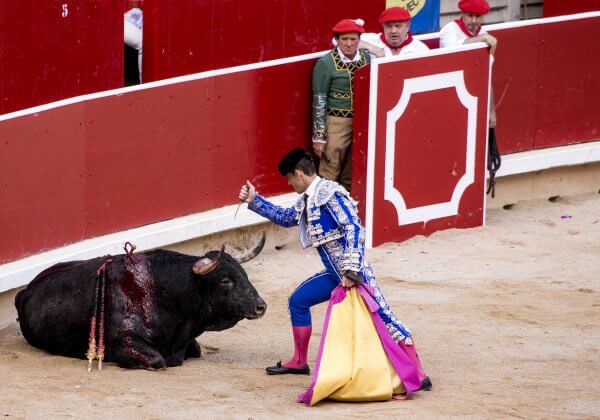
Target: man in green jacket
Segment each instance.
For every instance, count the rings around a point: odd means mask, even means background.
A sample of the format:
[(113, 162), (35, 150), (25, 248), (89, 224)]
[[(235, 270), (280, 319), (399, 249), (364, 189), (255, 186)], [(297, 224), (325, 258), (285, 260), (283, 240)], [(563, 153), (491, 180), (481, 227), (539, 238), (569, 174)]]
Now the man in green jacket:
[(322, 177), (340, 183), (346, 190), (350, 191), (352, 164), (353, 95), (353, 84), (355, 71), (371, 62), (368, 51), (359, 49), (360, 34), (364, 32), (364, 28), (353, 20), (345, 19), (336, 24), (333, 28), (334, 36), (337, 41), (337, 47), (318, 60), (313, 70), (312, 88), (313, 92), (313, 130), (312, 139), (314, 152), (320, 158), (319, 173)]

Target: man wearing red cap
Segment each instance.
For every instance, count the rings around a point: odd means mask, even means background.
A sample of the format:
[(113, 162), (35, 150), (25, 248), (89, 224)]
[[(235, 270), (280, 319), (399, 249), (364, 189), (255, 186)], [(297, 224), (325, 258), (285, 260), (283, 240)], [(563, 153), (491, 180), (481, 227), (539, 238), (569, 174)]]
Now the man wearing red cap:
[(367, 49), (373, 56), (378, 57), (400, 55), (426, 51), (430, 49), (422, 42), (413, 38), (410, 28), (410, 22), (411, 16), (407, 10), (401, 7), (392, 7), (383, 11), (379, 17), (379, 21), (382, 26), (383, 32), (378, 34), (374, 33), (366, 33), (361, 36), (360, 47)]
[(482, 28), (483, 16), (489, 12), (490, 8), (486, 0), (460, 0), (458, 6), (461, 11), (461, 17), (445, 25), (440, 32), (440, 47), (450, 47), (477, 42), (486, 42), (492, 49), (492, 54), (496, 46), (497, 42), (496, 38), (489, 34)]
[(332, 29), (338, 46), (318, 60), (314, 67), (312, 83), (313, 99), (312, 113), (313, 125), (312, 143), (315, 154), (321, 158), (319, 166), (319, 173), (322, 177), (340, 183), (346, 190), (350, 190), (351, 178), (353, 110), (353, 83), (355, 71), (370, 63), (370, 56), (366, 50), (359, 49), (360, 34), (364, 32), (364, 28), (355, 21), (350, 19), (344, 19), (336, 24)]

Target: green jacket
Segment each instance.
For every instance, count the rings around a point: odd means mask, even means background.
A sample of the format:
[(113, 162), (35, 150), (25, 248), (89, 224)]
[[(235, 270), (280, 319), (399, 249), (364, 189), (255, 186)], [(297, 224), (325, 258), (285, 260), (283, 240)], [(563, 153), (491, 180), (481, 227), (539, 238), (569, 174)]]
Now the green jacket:
[(361, 58), (357, 61), (349, 63), (342, 62), (341, 58), (336, 48), (318, 60), (313, 69), (312, 87), (313, 93), (313, 140), (326, 141), (326, 115), (330, 115), (346, 117), (353, 117), (353, 88), (354, 74), (356, 70), (370, 63), (370, 56), (367, 50), (359, 49)]

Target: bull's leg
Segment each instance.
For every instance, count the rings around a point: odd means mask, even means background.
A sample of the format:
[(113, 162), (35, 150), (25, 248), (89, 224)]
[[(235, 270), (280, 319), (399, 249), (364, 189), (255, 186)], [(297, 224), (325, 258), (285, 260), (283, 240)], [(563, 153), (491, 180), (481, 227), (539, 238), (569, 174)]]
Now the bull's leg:
[(169, 355), (165, 355), (165, 361), (167, 366), (169, 367), (182, 365), (185, 359), (185, 350), (184, 350), (177, 352), (173, 352)]
[(201, 357), (201, 348), (198, 342), (194, 339), (193, 339), (188, 346), (185, 353), (185, 358), (197, 358)]
[(148, 334), (143, 325), (143, 320), (138, 317), (128, 317), (116, 321), (121, 328), (112, 330), (109, 343), (107, 341), (107, 349), (113, 349), (108, 360), (118, 363), (121, 367), (130, 368), (141, 368), (149, 370), (158, 370), (165, 369), (167, 364), (161, 352), (152, 345), (152, 341), (148, 338)]
[(164, 355), (167, 366), (178, 366), (183, 364), (184, 360), (188, 358), (198, 358), (201, 354), (201, 350), (199, 345), (196, 340), (193, 339), (187, 346), (182, 346), (177, 349), (173, 349), (169, 354)]
[(121, 367), (130, 368), (141, 368), (149, 370), (161, 370), (166, 368), (167, 364), (164, 358), (159, 351), (151, 347), (145, 342), (139, 339), (130, 338), (125, 341), (124, 346), (118, 348), (111, 356), (111, 361), (118, 363)]

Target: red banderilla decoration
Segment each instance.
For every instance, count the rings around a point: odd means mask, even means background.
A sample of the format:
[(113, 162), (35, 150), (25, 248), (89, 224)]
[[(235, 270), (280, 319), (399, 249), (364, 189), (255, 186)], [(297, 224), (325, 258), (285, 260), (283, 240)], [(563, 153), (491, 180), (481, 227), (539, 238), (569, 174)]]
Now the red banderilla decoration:
[(102, 362), (105, 356), (104, 333), (105, 304), (106, 284), (106, 268), (107, 264), (111, 263), (112, 259), (108, 258), (99, 268), (95, 279), (94, 296), (92, 314), (90, 321), (89, 342), (88, 351), (86, 354), (88, 361), (88, 372), (91, 372), (93, 365), (93, 360), (98, 358), (98, 369), (102, 370)]

